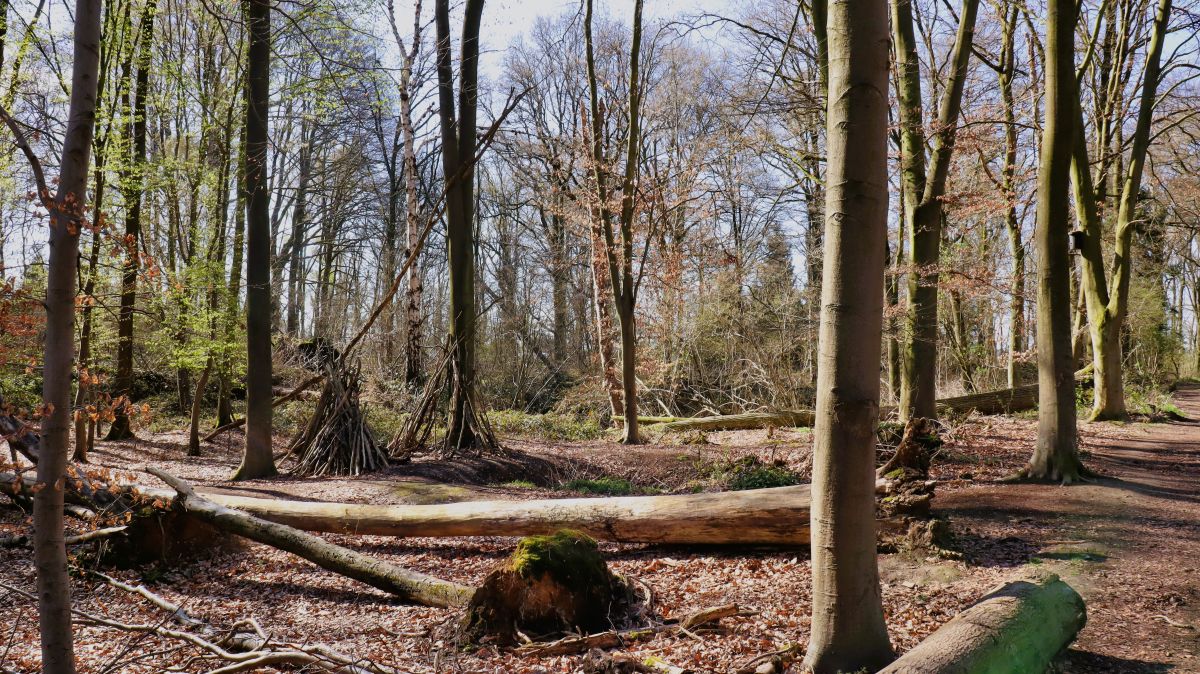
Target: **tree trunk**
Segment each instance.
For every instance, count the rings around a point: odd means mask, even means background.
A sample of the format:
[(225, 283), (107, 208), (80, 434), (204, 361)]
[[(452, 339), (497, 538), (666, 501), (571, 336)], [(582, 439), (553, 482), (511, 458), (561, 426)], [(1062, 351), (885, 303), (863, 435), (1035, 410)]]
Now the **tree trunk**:
[(620, 185), (621, 202), (619, 214), (620, 254), (618, 259), (617, 240), (608, 203), (607, 170), (603, 148), (604, 136), (592, 32), (593, 3), (588, 0), (585, 11), (584, 30), (589, 95), (591, 156), (596, 202), (593, 213), (598, 215), (612, 295), (621, 328), (623, 412), (625, 426), (622, 439), (623, 444), (641, 444), (636, 407), (636, 280), (633, 274), (633, 231), (635, 215), (634, 193), (637, 188), (637, 177), (641, 144), (641, 94), (640, 66), (643, 0), (635, 1), (629, 61), (628, 97), (626, 115), (627, 127), (624, 169)]
[(823, 283), (814, 440), (811, 563), (813, 584), (812, 626), (805, 664), (818, 674), (881, 668), (893, 658), (883, 613), (876, 553), (875, 514), (875, 428), (879, 410), (881, 341), (888, 200), (887, 141), (889, 38), (887, 4), (879, 0), (855, 4), (833, 3), (828, 6), (829, 91), (826, 122), (827, 160)]
[[(91, 398), (91, 343), (93, 335), (93, 311), (95, 303), (95, 283), (98, 270), (101, 232), (94, 229), (88, 259), (87, 280), (84, 287), (82, 300), (83, 310), (83, 324), (80, 331), (78, 381), (74, 409), (74, 449), (72, 460), (81, 463), (86, 463), (92, 446), (88, 431), (91, 421), (87, 406)], [(99, 223), (103, 217), (102, 207), (105, 178), (102, 149), (105, 143), (98, 143), (95, 158), (93, 206), (93, 223)]]
[(295, 338), (300, 334), (301, 304), (301, 287), (304, 283), (303, 272), (303, 250), (307, 233), (307, 203), (312, 161), (312, 145), (315, 141), (317, 127), (306, 120), (302, 127), (312, 127), (306, 130), (302, 128), (299, 164), (299, 178), (293, 211), (291, 237), (289, 245), (288, 280), (288, 305), (286, 321), (287, 334)]
[(247, 371), (246, 378), (247, 402), (245, 443), (242, 461), (232, 478), (236, 480), (264, 477), (276, 474), (272, 446), (272, 404), (271, 383), (272, 367), (271, 318), (272, 310), (270, 268), (271, 243), (267, 171), (270, 40), (270, 3), (266, 0), (247, 0), (248, 64), (246, 95), (246, 140), (245, 190), (247, 197)]
[(924, 121), (922, 109), (920, 65), (914, 33), (911, 0), (892, 0), (893, 41), (896, 45), (898, 78), (897, 91), (901, 129), (902, 187), (905, 193), (905, 220), (909, 237), (911, 269), (907, 286), (909, 341), (903, 350), (900, 413), (902, 421), (916, 416), (934, 418), (936, 414), (937, 343), (938, 339), (938, 288), (944, 193), (956, 136), (958, 118), (972, 45), (978, 0), (963, 0), (961, 16), (951, 58), (952, 70), (940, 105), (929, 170), (926, 174)]
[(199, 425), (201, 413), (202, 402), (213, 366), (213, 359), (210, 355), (197, 384), (190, 412), (189, 439), (187, 456), (201, 456), (200, 446)]
[(960, 674), (1005, 673), (1020, 674), (1046, 671), (1055, 656), (1070, 644), (1086, 622), (1086, 608), (1080, 594), (1053, 574), (1035, 574), (1026, 578), (1007, 583), (964, 610), (879, 674)]
[(484, 439), (478, 432), (480, 410), (476, 410), (475, 375), (476, 328), (474, 169), (477, 140), (477, 96), (479, 37), (483, 0), (467, 0), (462, 33), (457, 115), (455, 109), (448, 0), (438, 0), (435, 7), (437, 38), (437, 71), (443, 171), (447, 185), (447, 249), (449, 273), (450, 317), (450, 406), (445, 448), (455, 450), (475, 447)]
[(188, 513), (220, 529), (297, 555), (326, 569), (398, 596), (403, 599), (428, 606), (453, 607), (465, 605), (474, 592), (472, 588), (421, 574), (325, 541), (318, 537), (281, 524), (270, 522), (218, 504), (196, 494), (189, 484), (164, 472), (151, 468), (150, 472), (167, 483), (178, 492), (179, 502)]
[[(234, 226), (232, 241), (232, 255), (227, 295), (227, 305), (224, 318), (225, 340), (231, 344), (236, 338), (240, 305), (239, 297), (244, 264), (246, 215), (245, 180), (246, 157), (245, 124), (241, 130), (241, 141), (238, 145), (238, 156), (236, 160)], [(224, 349), (221, 354), (220, 373), (220, 385), (221, 389), (217, 407), (217, 427), (221, 428), (233, 423), (231, 395), (233, 366), (230, 349)]]
[(1037, 348), (1039, 383), (1039, 424), (1037, 441), (1033, 456), (1022, 474), (1031, 479), (1069, 482), (1079, 479), (1083, 470), (1078, 455), (1070, 316), (1071, 309), (1070, 280), (1071, 268), (1068, 255), (1069, 177), (1077, 107), (1073, 54), (1074, 48), (1075, 4), (1069, 0), (1050, 0), (1046, 15), (1045, 116), (1039, 173), (1036, 237), (1038, 256)]
[[(616, 542), (673, 545), (806, 545), (809, 541), (809, 485), (714, 493), (632, 497), (549, 499), (529, 501), (482, 501), (426, 505), (381, 505), (291, 501), (213, 493), (203, 494), (206, 500), (269, 521), (308, 531), (343, 534), (406, 537), (516, 536), (548, 534), (564, 527), (582, 531), (596, 538)], [(166, 491), (138, 486), (140, 491), (156, 498), (171, 497)]]
[[(1119, 419), (1126, 415), (1122, 376), (1122, 347), (1120, 337), (1121, 329), (1128, 307), (1133, 257), (1132, 237), (1140, 219), (1136, 211), (1141, 194), (1141, 181), (1149, 146), (1161, 72), (1160, 62), (1170, 18), (1172, 0), (1159, 0), (1146, 57), (1137, 120), (1132, 139), (1128, 168), (1124, 174), (1114, 231), (1113, 266), (1110, 287), (1103, 288), (1103, 257), (1094, 255), (1095, 249), (1084, 256), (1085, 275), (1094, 281), (1084, 289), (1090, 291), (1088, 305), (1093, 351), (1095, 395), (1092, 419)], [(1097, 226), (1087, 233), (1088, 238), (1101, 235)], [(1077, 171), (1088, 171), (1086, 162)]]
[[(128, 400), (132, 390), (133, 376), (134, 328), (137, 288), (137, 279), (140, 262), (141, 219), (144, 195), (147, 137), (147, 106), (153, 37), (153, 25), (158, 0), (147, 0), (140, 21), (140, 40), (132, 110), (132, 152), (129, 173), (122, 182), (130, 185), (125, 195), (128, 206), (125, 221), (124, 257), (118, 318), (117, 362), (114, 391), (118, 397), (123, 396)], [(130, 422), (123, 405), (117, 405), (115, 416), (106, 436), (106, 440), (122, 440), (134, 437)]]
[(42, 654), (42, 671), (48, 674), (74, 674), (75, 668), (71, 623), (71, 601), (63, 523), (64, 494), (71, 418), (70, 392), (75, 353), (74, 328), (79, 235), (87, 199), (86, 186), (96, 112), (102, 4), (101, 0), (77, 0), (75, 6), (74, 43), (70, 106), (66, 134), (63, 141), (58, 190), (50, 209), (49, 262), (47, 273), (43, 403), (47, 411), (42, 421), (43, 436), (36, 475), (39, 488), (34, 497), (34, 548)]
[[(613, 321), (608, 289), (610, 285), (607, 261), (607, 254), (604, 249), (604, 241), (597, 223), (593, 224), (591, 261), (593, 297), (595, 309), (596, 336), (603, 386), (608, 396), (613, 417), (620, 417), (624, 415), (624, 407), (621, 387), (616, 375), (615, 358), (613, 350)], [(598, 220), (599, 215), (594, 215), (594, 220)]]

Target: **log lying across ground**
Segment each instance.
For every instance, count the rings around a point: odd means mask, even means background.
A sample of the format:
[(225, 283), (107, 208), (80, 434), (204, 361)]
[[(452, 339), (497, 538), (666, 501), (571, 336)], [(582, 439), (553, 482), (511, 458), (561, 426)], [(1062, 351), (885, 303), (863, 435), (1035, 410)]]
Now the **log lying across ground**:
[[(657, 496), (556, 499), (525, 501), (479, 501), (432, 505), (377, 505), (276, 500), (211, 493), (202, 494), (204, 499), (223, 510), (237, 509), (261, 519), (308, 531), (407, 537), (512, 536), (547, 534), (565, 528), (579, 530), (599, 539), (618, 542), (672, 544), (807, 544), (809, 540), (809, 485), (731, 492)], [(175, 493), (151, 488), (138, 488), (151, 497), (171, 498)]]
[[(525, 501), (477, 501), (430, 505), (379, 505), (285, 500), (206, 492), (195, 496), (210, 504), (203, 509), (185, 500), (187, 510), (206, 520), (232, 508), (254, 516), (256, 520), (281, 524), (303, 531), (405, 537), (522, 536), (546, 534), (565, 528), (580, 530), (598, 539), (616, 542), (679, 545), (699, 544), (782, 545), (806, 545), (809, 541), (810, 486), (797, 486), (715, 493), (630, 497), (552, 499)], [(141, 496), (166, 502), (176, 497), (176, 491), (140, 485), (125, 485), (126, 493), (135, 488)], [(12, 473), (0, 473), (0, 492), (29, 492), (30, 484), (16, 481)], [(902, 528), (901, 520), (883, 519), (878, 523), (882, 532)], [(253, 539), (263, 528), (256, 525), (243, 533), (218, 522), (218, 526)], [(890, 482), (884, 478), (877, 482), (877, 492), (886, 493)]]
[(779, 427), (810, 427), (813, 423), (814, 416), (812, 411), (792, 410), (786, 410), (775, 412), (757, 412), (740, 414), (690, 418), (663, 424), (659, 429), (669, 432), (738, 430), (762, 428), (770, 426)]
[(187, 482), (150, 467), (147, 471), (166, 482), (177, 492), (180, 505), (190, 514), (222, 530), (290, 552), (329, 570), (391, 593), (410, 601), (430, 606), (445, 607), (465, 605), (474, 593), (474, 588), (424, 575), (331, 543), (288, 526), (265, 520), (215, 502), (207, 497), (198, 495)]
[[(660, 425), (659, 429), (668, 432), (740, 430), (770, 427), (810, 427), (813, 423), (813, 412), (804, 410), (785, 410), (774, 412), (761, 412), (680, 419)], [(1035, 408), (1038, 401), (1038, 387), (1037, 383), (1018, 387), (945, 398), (937, 400), (938, 410), (960, 413), (974, 411), (980, 414), (1010, 414)], [(880, 410), (881, 419), (888, 417), (895, 411), (893, 407), (885, 407)]]
[(959, 614), (878, 674), (1021, 674), (1046, 671), (1053, 658), (1073, 641), (1086, 622), (1086, 607), (1078, 593), (1055, 575), (1046, 573), (1033, 575), (1004, 585)]

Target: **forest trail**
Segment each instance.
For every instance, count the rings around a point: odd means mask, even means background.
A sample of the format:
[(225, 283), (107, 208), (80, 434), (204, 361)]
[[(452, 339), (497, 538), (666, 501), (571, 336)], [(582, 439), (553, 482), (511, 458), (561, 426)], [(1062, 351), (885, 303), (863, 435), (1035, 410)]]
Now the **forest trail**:
[[(981, 529), (992, 536), (999, 547), (1032, 547), (1032, 562), (1054, 569), (1080, 591), (1088, 603), (1088, 624), (1061, 664), (1063, 672), (1200, 672), (1200, 385), (1181, 388), (1175, 395), (1176, 404), (1190, 421), (1129, 425), (1118, 438), (1084, 436), (1085, 463), (1104, 476), (1088, 484), (1068, 486), (985, 484), (939, 493), (935, 508), (954, 519), (957, 529)], [(1093, 430), (1104, 425), (1085, 424)]]

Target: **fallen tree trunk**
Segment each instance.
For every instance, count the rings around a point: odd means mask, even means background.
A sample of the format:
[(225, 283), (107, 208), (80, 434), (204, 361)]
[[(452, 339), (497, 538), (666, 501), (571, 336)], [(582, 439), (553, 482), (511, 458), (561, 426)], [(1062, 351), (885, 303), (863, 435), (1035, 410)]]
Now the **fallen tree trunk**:
[(474, 588), (442, 580), (397, 566), (331, 543), (313, 535), (230, 508), (198, 495), (187, 482), (154, 468), (145, 469), (172, 487), (178, 494), (178, 502), (187, 513), (220, 529), (295, 554), (328, 570), (359, 581), (411, 601), (429, 606), (446, 607), (465, 605), (474, 593)]
[[(810, 427), (813, 422), (813, 412), (804, 410), (785, 410), (774, 412), (762, 412), (681, 419), (663, 424), (660, 429), (667, 432), (739, 430), (772, 427)], [(1030, 384), (1025, 386), (940, 399), (937, 403), (938, 410), (962, 413), (973, 411), (986, 415), (1015, 413), (1035, 408), (1038, 401), (1038, 384)], [(884, 419), (894, 413), (894, 407), (882, 407), (879, 418)]]
[(983, 415), (1005, 414), (1034, 409), (1038, 401), (1038, 384), (1031, 384), (1018, 387), (941, 399), (937, 403), (938, 409), (962, 413), (973, 411)]
[(670, 422), (662, 425), (661, 430), (669, 432), (738, 430), (762, 428), (770, 426), (779, 427), (807, 427), (812, 425), (814, 416), (811, 411), (786, 410), (777, 412), (758, 412), (730, 415), (721, 415), (706, 417), (698, 417)]
[(1086, 610), (1083, 600), (1074, 589), (1053, 574), (1038, 574), (1002, 586), (959, 614), (878, 674), (1021, 674), (1046, 671), (1052, 659), (1072, 641), (1086, 622)]
[[(566, 527), (582, 531), (597, 539), (627, 543), (684, 544), (805, 545), (809, 542), (810, 486), (798, 486), (716, 493), (629, 497), (550, 499), (526, 501), (477, 501), (430, 505), (381, 505), (281, 500), (210, 492), (196, 497), (211, 504), (304, 531), (406, 537), (517, 536), (548, 534)], [(102, 492), (112, 500), (137, 495), (150, 501), (175, 499), (175, 491), (140, 485), (123, 485)], [(0, 473), (0, 493), (27, 494), (31, 486), (9, 473)], [(902, 520), (879, 520), (879, 531), (896, 533), (904, 528)], [(893, 481), (880, 478), (875, 485), (878, 494), (888, 495)]]
[[(289, 501), (205, 493), (204, 499), (246, 512), (263, 519), (304, 530), (335, 533), (410, 537), (521, 536), (546, 534), (565, 528), (580, 530), (596, 538), (615, 542), (677, 544), (808, 544), (810, 487), (808, 485), (730, 492), (661, 496), (555, 499), (528, 501), (484, 501), (412, 506), (378, 505)], [(162, 497), (162, 491), (144, 490), (149, 495)]]

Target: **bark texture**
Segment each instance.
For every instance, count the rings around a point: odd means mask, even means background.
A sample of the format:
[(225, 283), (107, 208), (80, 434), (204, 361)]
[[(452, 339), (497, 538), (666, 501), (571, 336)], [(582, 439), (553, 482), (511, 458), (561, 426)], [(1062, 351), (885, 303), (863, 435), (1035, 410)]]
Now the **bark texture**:
[(75, 4), (74, 45), (70, 103), (66, 134), (63, 140), (58, 189), (52, 201), (47, 193), (41, 195), (50, 214), (49, 251), (45, 305), (46, 310), (43, 403), (47, 411), (42, 421), (42, 438), (36, 476), (40, 488), (33, 497), (34, 547), (43, 671), (47, 674), (74, 674), (75, 668), (71, 621), (71, 601), (63, 523), (65, 484), (71, 421), (71, 382), (75, 356), (74, 329), (79, 235), (84, 222), (87, 194), (86, 187), (97, 105), (102, 4), (101, 0), (77, 0)]
[(889, 39), (887, 5), (881, 0), (830, 4), (827, 23), (829, 86), (826, 127), (828, 156), (823, 276), (813, 460), (812, 549), (813, 604), (811, 633), (805, 663), (817, 674), (880, 668), (894, 658), (883, 615), (876, 551), (875, 500), (875, 428), (879, 411), (884, 275), (887, 229), (887, 140)]
[(268, 0), (248, 0), (246, 10), (249, 35), (246, 120), (245, 190), (247, 197), (246, 275), (247, 351), (247, 369), (246, 378), (247, 400), (245, 447), (241, 464), (232, 479), (252, 479), (276, 474), (272, 450), (272, 395), (271, 391), (272, 357), (271, 327), (272, 311), (270, 270), (271, 243), (268, 182), (267, 177), (269, 83), (270, 75), (270, 4)]
[(1069, 203), (1069, 173), (1073, 141), (1077, 132), (1074, 111), (1077, 106), (1073, 54), (1076, 8), (1071, 0), (1050, 0), (1046, 15), (1045, 117), (1039, 173), (1036, 237), (1038, 260), (1037, 344), (1039, 385), (1039, 426), (1036, 446), (1025, 476), (1033, 479), (1069, 482), (1080, 478), (1082, 467), (1078, 457), (1071, 329), (1070, 265), (1068, 251)]

